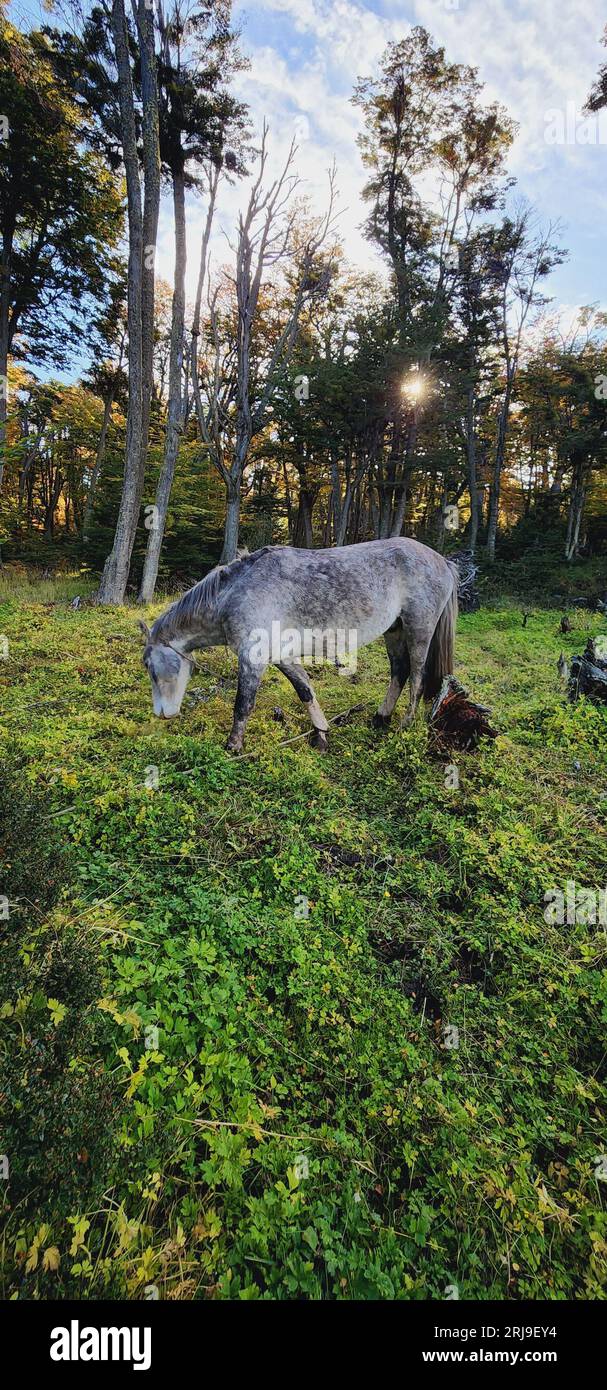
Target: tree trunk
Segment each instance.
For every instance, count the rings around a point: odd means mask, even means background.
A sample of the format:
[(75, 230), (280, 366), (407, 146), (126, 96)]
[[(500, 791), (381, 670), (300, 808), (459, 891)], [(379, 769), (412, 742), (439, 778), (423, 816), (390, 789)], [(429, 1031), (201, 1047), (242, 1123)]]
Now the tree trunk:
[(10, 283), (14, 229), (14, 221), (11, 217), (4, 225), (0, 263), (0, 489), (2, 484), (5, 462), (6, 436), (8, 408), (8, 358), (11, 342), (10, 317)]
[(219, 564), (229, 564), (236, 556), (238, 544), (240, 509), (240, 485), (235, 486), (232, 480), (226, 487), (226, 516), (225, 520), (223, 545)]
[(390, 531), (390, 536), (396, 538), (401, 536), (404, 524), (408, 494), (408, 487), (411, 474), (412, 462), (416, 446), (418, 422), (417, 409), (413, 406), (408, 427), (401, 482), (398, 491), (398, 499), (393, 505), (393, 513)]
[(83, 520), (82, 536), (84, 545), (88, 542), (88, 531), (93, 509), (95, 497), (103, 464), (114, 395), (114, 386), (112, 385), (105, 399), (102, 423), (95, 460), (88, 491), (86, 497)]
[(291, 489), (288, 474), (286, 460), (283, 453), (281, 464), (285, 498), (285, 504), (287, 516), (289, 543), (292, 544), (293, 533), (294, 515), (292, 504)]
[(124, 164), (126, 173), (129, 233), (128, 294), (129, 360), (129, 396), (124, 481), (113, 547), (105, 563), (98, 594), (99, 603), (120, 604), (124, 599), (143, 491), (151, 395), (153, 356), (154, 261), (160, 192), (160, 164), (158, 134), (158, 103), (154, 54), (153, 17), (143, 0), (139, 0), (137, 19), (140, 52), (143, 107), (144, 207), (142, 212), (134, 100), (124, 5), (124, 0), (113, 0), (112, 25), (117, 66)]
[(49, 541), (52, 541), (54, 536), (54, 518), (63, 484), (63, 479), (58, 469), (54, 478), (49, 480), (49, 496), (45, 511), (43, 527), (44, 527), (44, 538)]
[[(140, 501), (143, 494), (146, 468), (151, 405), (153, 389), (153, 377), (155, 285), (155, 259), (160, 202), (161, 173), (159, 139), (159, 107), (154, 32), (154, 7), (149, 0), (138, 0), (137, 22), (141, 57), (142, 121), (144, 180), (142, 295), (142, 421), (139, 486)], [(139, 514), (139, 506), (133, 520), (131, 549), (134, 542)]]
[[(7, 426), (8, 400), (8, 298), (5, 306), (5, 271), (3, 262), (1, 272), (2, 278), (2, 284), (0, 292), (0, 486), (1, 488), (4, 473)], [(6, 282), (6, 291), (8, 297), (8, 276)]]
[(126, 176), (129, 238), (128, 277), (128, 354), (129, 384), (123, 488), (112, 550), (106, 560), (98, 593), (99, 603), (120, 603), (123, 599), (129, 572), (132, 547), (133, 515), (137, 516), (140, 504), (139, 481), (142, 428), (142, 304), (143, 226), (134, 101), (125, 12), (123, 0), (113, 0), (112, 15), (112, 28), (117, 67), (123, 155)]
[(313, 542), (312, 510), (315, 498), (313, 493), (303, 485), (300, 489), (298, 508), (294, 531), (294, 546), (313, 549)]
[(183, 171), (173, 173), (173, 193), (175, 228), (175, 270), (170, 349), (168, 413), (163, 464), (157, 489), (153, 522), (149, 535), (139, 597), (141, 603), (150, 603), (153, 597), (157, 578), (161, 550), (183, 423), (184, 405), (182, 386), (183, 354), (185, 314), (186, 235), (185, 212), (185, 191)]
[(379, 467), (378, 488), (377, 533), (378, 539), (386, 539), (389, 535), (391, 511), (391, 491), (384, 476), (383, 467), (383, 460), (380, 459)]
[(580, 531), (586, 495), (586, 478), (583, 466), (576, 465), (572, 481), (572, 487), (569, 508), (565, 549), (565, 557), (568, 563), (574, 560), (578, 550)]
[(352, 479), (348, 479), (340, 513), (339, 525), (335, 535), (335, 545), (339, 547), (345, 545), (349, 522), (354, 491)]
[(20, 470), (18, 488), (18, 519), (20, 524), (22, 517), (24, 500), (29, 476), (37, 457), (43, 437), (43, 433), (41, 430), (23, 463)]
[(493, 563), (495, 559), (497, 530), (502, 470), (504, 462), (510, 399), (510, 388), (508, 384), (499, 417), (495, 454), (494, 473), (492, 484), (489, 511), (487, 542), (487, 557), (489, 562)]
[(337, 539), (342, 527), (342, 503), (338, 456), (335, 448), (330, 449), (330, 464), (332, 488), (329, 506), (329, 517), (333, 517), (333, 530), (335, 545), (343, 543)]
[(468, 540), (468, 548), (474, 556), (478, 539), (479, 521), (479, 500), (476, 449), (475, 415), (474, 404), (474, 391), (471, 387), (468, 392), (467, 402), (466, 435), (468, 486), (470, 505), (470, 526)]

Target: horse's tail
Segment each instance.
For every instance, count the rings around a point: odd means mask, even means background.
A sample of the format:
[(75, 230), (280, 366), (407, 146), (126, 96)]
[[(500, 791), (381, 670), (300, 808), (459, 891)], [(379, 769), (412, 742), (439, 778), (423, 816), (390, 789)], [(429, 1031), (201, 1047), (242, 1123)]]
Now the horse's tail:
[(425, 665), (423, 680), (423, 697), (427, 700), (433, 699), (439, 692), (443, 679), (448, 675), (453, 673), (455, 632), (458, 612), (458, 573), (455, 565), (449, 562), (453, 578), (453, 589), (440, 616), (432, 638)]

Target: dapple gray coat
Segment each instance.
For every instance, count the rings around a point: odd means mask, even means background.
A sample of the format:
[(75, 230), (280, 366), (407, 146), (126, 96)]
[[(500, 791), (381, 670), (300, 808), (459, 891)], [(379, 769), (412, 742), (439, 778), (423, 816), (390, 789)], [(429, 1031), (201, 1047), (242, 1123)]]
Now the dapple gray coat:
[[(228, 749), (239, 752), (263, 673), (270, 660), (285, 674), (306, 706), (315, 731), (317, 747), (326, 748), (327, 723), (304, 667), (293, 656), (293, 634), (299, 635), (301, 652), (309, 645), (309, 633), (355, 635), (356, 648), (364, 646), (383, 634), (390, 659), (391, 679), (387, 694), (374, 720), (377, 726), (388, 722), (407, 678), (410, 682), (409, 708), (404, 723), (412, 721), (421, 694), (431, 699), (453, 667), (453, 647), (457, 608), (457, 569), (436, 552), (413, 539), (397, 538), (321, 550), (267, 547), (213, 570), (156, 620), (146, 637), (143, 659), (150, 676), (155, 714), (169, 718), (178, 714), (193, 664), (189, 654), (196, 649), (225, 644), (237, 654), (239, 663), (238, 688)], [(282, 636), (279, 649), (270, 649), (270, 636), (278, 630)], [(266, 650), (259, 638), (267, 634)], [(283, 643), (282, 634), (291, 634)]]

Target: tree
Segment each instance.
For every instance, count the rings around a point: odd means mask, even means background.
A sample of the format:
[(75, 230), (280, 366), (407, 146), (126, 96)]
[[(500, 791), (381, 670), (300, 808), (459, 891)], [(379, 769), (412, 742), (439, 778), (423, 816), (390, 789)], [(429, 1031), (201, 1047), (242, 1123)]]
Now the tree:
[[(267, 128), (264, 124), (257, 168), (246, 209), (239, 215), (234, 275), (229, 277), (235, 296), (231, 331), (229, 314), (220, 313), (220, 284), (208, 292), (208, 349), (193, 382), (197, 417), (201, 437), (226, 487), (226, 518), (221, 562), (226, 563), (234, 558), (237, 548), (243, 475), (253, 438), (267, 425), (274, 396), (291, 358), (306, 305), (326, 291), (331, 277), (330, 257), (323, 258), (323, 249), (333, 225), (334, 173), (330, 171), (328, 210), (321, 218), (310, 222), (292, 202), (299, 181), (292, 168), (295, 151), (293, 144), (280, 174), (269, 186), (264, 186), (268, 155)], [(274, 274), (290, 265), (290, 294), (284, 297), (271, 341), (263, 344), (254, 362), (255, 335), (260, 328), (259, 306), (262, 287), (270, 266)]]
[(607, 456), (607, 430), (605, 420), (605, 400), (607, 396), (607, 352), (605, 342), (607, 315), (588, 305), (578, 313), (569, 331), (563, 332), (557, 323), (550, 324), (538, 348), (526, 363), (519, 385), (519, 395), (522, 405), (521, 418), (528, 442), (524, 444), (530, 507), (533, 465), (539, 454), (541, 484), (543, 491), (542, 508), (536, 508), (536, 515), (549, 521), (558, 515), (563, 496), (568, 498), (565, 539), (565, 558), (571, 562), (578, 555), (585, 505), (594, 480), (605, 467)]
[(100, 396), (103, 402), (103, 415), (94, 465), (87, 488), (82, 525), (83, 543), (87, 544), (88, 532), (104, 461), (113, 405), (118, 394), (122, 394), (126, 403), (128, 396), (128, 383), (124, 369), (127, 330), (125, 300), (126, 285), (122, 279), (116, 282), (109, 309), (97, 319), (95, 340), (95, 356), (83, 384)]
[(525, 332), (530, 325), (533, 311), (548, 303), (539, 286), (554, 267), (564, 259), (564, 252), (553, 243), (555, 228), (551, 226), (545, 231), (538, 227), (531, 208), (522, 207), (513, 218), (505, 218), (494, 242), (494, 273), (500, 284), (500, 331), (502, 350), (503, 383), (502, 398), (498, 409), (487, 535), (487, 557), (490, 563), (495, 559), (496, 542), (502, 473), (505, 457), (508, 426), (514, 388), (520, 364)]
[[(156, 494), (153, 522), (150, 528), (139, 598), (141, 602), (150, 602), (154, 592), (170, 496), (186, 408), (183, 373), (185, 315), (186, 237), (185, 189), (198, 189), (202, 182), (202, 171), (210, 158), (213, 170), (222, 167), (232, 174), (243, 167), (240, 152), (245, 126), (245, 108), (231, 97), (223, 84), (239, 62), (223, 8), (187, 11), (176, 0), (169, 17), (159, 11), (159, 37), (160, 145), (163, 168), (172, 185), (175, 238), (175, 264), (170, 343), (169, 388), (164, 457)], [(218, 182), (212, 173), (209, 182), (209, 212), (205, 232), (205, 246), (208, 242)], [(186, 43), (194, 33), (195, 43)]]
[[(478, 217), (501, 205), (508, 185), (503, 164), (513, 137), (514, 125), (500, 105), (481, 106), (481, 86), (474, 68), (449, 62), (442, 47), (436, 46), (425, 29), (416, 26), (406, 40), (388, 45), (378, 76), (358, 81), (353, 100), (363, 111), (366, 127), (358, 142), (369, 177), (363, 196), (370, 209), (365, 231), (387, 257), (393, 274), (399, 319), (398, 347), (408, 354), (409, 367), (425, 368), (439, 351), (449, 324), (459, 260)], [(404, 517), (408, 473), (412, 469), (416, 444), (418, 409), (414, 401), (407, 413), (397, 409), (392, 422), (392, 451), (387, 480), (394, 505), (390, 521), (382, 521), (382, 534), (400, 534)]]
[[(590, 112), (595, 112), (600, 110), (607, 106), (607, 63), (604, 63), (600, 68), (595, 84), (591, 91), (585, 108)], [(603, 46), (607, 47), (607, 25), (602, 37)]]
[(144, 484), (153, 378), (154, 318), (154, 265), (160, 198), (160, 164), (158, 98), (153, 16), (144, 0), (137, 0), (135, 16), (141, 77), (141, 102), (143, 193), (140, 184), (136, 110), (129, 37), (123, 0), (113, 0), (111, 21), (116, 64), (122, 147), (126, 177), (129, 241), (128, 276), (128, 328), (129, 394), (123, 488), (112, 549), (106, 560), (98, 592), (99, 603), (122, 603), (127, 585)]
[(455, 316), (455, 338), (450, 355), (454, 385), (462, 397), (455, 416), (464, 443), (470, 512), (467, 546), (473, 554), (476, 548), (481, 515), (481, 495), (479, 485), (479, 442), (481, 418), (495, 374), (495, 346), (499, 336), (500, 263), (495, 254), (496, 228), (490, 225), (480, 227), (471, 234), (459, 254), (454, 300)]
[(0, 142), (0, 233), (2, 238), (0, 296), (0, 483), (5, 461), (9, 355), (33, 363), (65, 364), (75, 339), (87, 343), (94, 304), (108, 304), (120, 267), (117, 249), (123, 226), (122, 204), (116, 178), (95, 152), (82, 147), (82, 121), (68, 84), (55, 73), (51, 40), (42, 33), (21, 34), (7, 22), (0, 9), (0, 111), (7, 113), (8, 128)]
[(47, 542), (54, 541), (58, 534), (76, 540), (82, 528), (84, 503), (88, 479), (94, 464), (103, 406), (98, 396), (80, 384), (64, 385), (56, 381), (42, 382), (22, 373), (17, 385), (15, 411), (11, 413), (10, 434), (15, 434), (15, 442), (8, 445), (7, 488), (12, 489), (16, 502), (15, 529), (19, 535), (41, 536)]

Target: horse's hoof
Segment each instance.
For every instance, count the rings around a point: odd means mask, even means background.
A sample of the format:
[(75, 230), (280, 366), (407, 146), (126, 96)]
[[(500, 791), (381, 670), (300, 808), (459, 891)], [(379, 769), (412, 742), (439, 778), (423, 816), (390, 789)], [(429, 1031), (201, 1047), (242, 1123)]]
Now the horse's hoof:
[(311, 736), (311, 746), (317, 751), (324, 753), (328, 751), (328, 739), (326, 733), (317, 729)]
[(385, 729), (390, 726), (391, 716), (386, 716), (376, 711), (372, 718), (372, 727), (375, 729)]
[(243, 746), (242, 742), (232, 741), (229, 737), (225, 746), (227, 751), (232, 754), (237, 755), (241, 753)]

